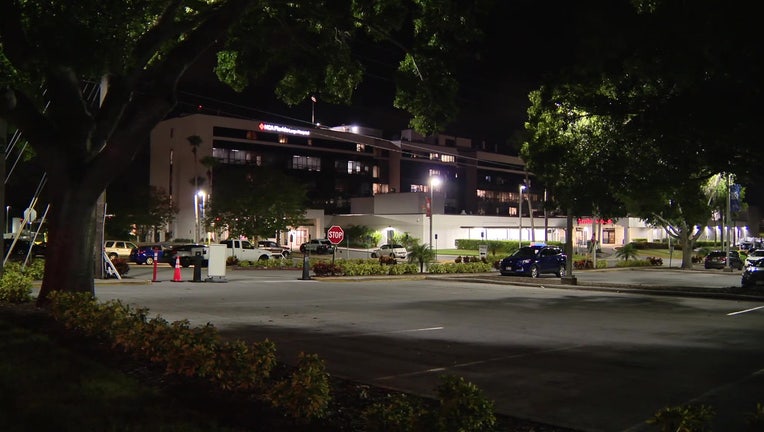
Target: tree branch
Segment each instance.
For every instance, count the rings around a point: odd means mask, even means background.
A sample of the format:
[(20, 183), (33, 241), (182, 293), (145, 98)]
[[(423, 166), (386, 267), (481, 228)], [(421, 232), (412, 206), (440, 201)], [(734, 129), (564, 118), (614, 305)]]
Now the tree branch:
[(37, 58), (35, 49), (28, 41), (20, 23), (22, 22), (20, 10), (20, 6), (18, 0), (4, 0), (0, 2), (0, 44), (5, 55), (12, 63), (18, 66), (30, 64), (32, 59)]

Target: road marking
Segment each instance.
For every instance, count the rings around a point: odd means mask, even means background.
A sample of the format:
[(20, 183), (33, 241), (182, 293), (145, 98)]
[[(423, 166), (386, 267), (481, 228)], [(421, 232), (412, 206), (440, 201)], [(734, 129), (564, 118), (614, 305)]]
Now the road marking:
[(427, 331), (443, 330), (445, 328), (441, 326), (437, 327), (433, 327), (413, 329), (409, 329), (399, 330), (384, 332), (362, 333), (360, 334), (356, 333), (340, 336), (345, 338), (349, 337), (370, 336), (393, 334), (407, 333)]
[(536, 351), (530, 352), (526, 352), (505, 356), (456, 364), (446, 367), (438, 367), (407, 373), (374, 378), (377, 380), (387, 380), (406, 377), (428, 374), (432, 373), (443, 372), (449, 369), (455, 369), (483, 364), (487, 363), (519, 358), (525, 357), (531, 355), (543, 354), (568, 350), (579, 349), (586, 345), (575, 345), (573, 346)]
[(764, 309), (764, 306), (759, 306), (757, 307), (756, 307), (739, 311), (728, 313), (727, 316), (732, 316), (745, 313), (752, 312), (760, 309)]

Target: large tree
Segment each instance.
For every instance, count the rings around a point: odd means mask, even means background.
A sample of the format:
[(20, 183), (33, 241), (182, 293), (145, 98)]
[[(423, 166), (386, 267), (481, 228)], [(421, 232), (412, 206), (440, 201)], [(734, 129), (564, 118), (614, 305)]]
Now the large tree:
[(578, 62), (532, 95), (528, 126), (530, 137), (523, 153), (532, 171), (557, 187), (558, 198), (567, 199), (575, 212), (576, 204), (593, 204), (593, 210), (614, 204), (624, 207), (629, 213), (665, 227), (683, 246), (683, 267), (691, 267), (691, 247), (712, 213), (704, 187), (710, 178), (720, 172), (733, 173), (742, 179), (751, 179), (759, 175), (762, 156), (758, 149), (758, 119), (762, 116), (761, 93), (762, 52), (758, 46), (754, 20), (742, 7), (719, 8), (716, 1), (681, 2), (658, 0), (623, 0), (603, 3), (600, 8), (583, 10)]
[[(266, 77), (280, 76), (274, 92), (287, 103), (295, 104), (316, 93), (329, 102), (349, 102), (354, 90), (364, 77), (364, 65), (357, 54), (373, 52), (371, 46), (381, 46), (390, 56), (386, 60), (398, 63), (395, 105), (412, 113), (411, 125), (424, 134), (448, 123), (456, 113), (454, 98), (457, 88), (452, 71), (460, 54), (471, 52), (463, 47), (479, 28), (469, 15), (479, 10), (478, 2), (389, 0), (370, 2), (230, 0), (127, 0), (118, 2), (55, 0), (5, 0), (0, 3), (0, 116), (21, 130), (37, 154), (50, 179), (49, 252), (38, 305), (45, 305), (52, 290), (93, 292), (94, 255), (70, 252), (90, 250), (95, 243), (94, 212), (98, 199), (109, 183), (128, 166), (151, 131), (174, 108), (179, 79), (208, 49), (217, 52), (217, 76), (238, 91)], [(82, 89), (85, 82), (101, 84), (100, 100), (88, 100)]]
[(274, 237), (280, 232), (305, 224), (304, 216), (307, 209), (307, 192), (304, 186), (291, 177), (281, 171), (262, 167), (249, 167), (229, 166), (217, 170), (215, 174), (216, 181), (209, 207), (206, 213), (204, 223), (208, 228), (218, 233), (226, 230), (231, 237), (244, 236), (253, 239)]

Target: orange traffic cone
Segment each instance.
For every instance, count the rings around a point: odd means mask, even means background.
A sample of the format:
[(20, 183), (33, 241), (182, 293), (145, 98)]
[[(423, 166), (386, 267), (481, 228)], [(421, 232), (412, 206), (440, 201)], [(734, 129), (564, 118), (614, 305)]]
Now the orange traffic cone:
[(174, 274), (172, 281), (175, 282), (180, 282), (182, 281), (181, 272), (181, 268), (180, 261), (179, 257), (176, 257), (176, 260)]

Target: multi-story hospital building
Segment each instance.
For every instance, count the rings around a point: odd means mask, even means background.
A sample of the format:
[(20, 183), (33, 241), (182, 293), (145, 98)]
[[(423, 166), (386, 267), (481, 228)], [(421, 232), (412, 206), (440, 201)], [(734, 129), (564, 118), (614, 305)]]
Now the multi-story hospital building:
[[(205, 232), (200, 222), (206, 206), (215, 196), (214, 183), (202, 180), (212, 172), (199, 162), (209, 156), (215, 159), (214, 171), (250, 165), (282, 169), (308, 186), (310, 206), (305, 218), (310, 222), (275, 236), (284, 244), (295, 247), (311, 238), (324, 238), (327, 227), (361, 225), (384, 232), (383, 239), (393, 233), (407, 233), (428, 244), (431, 238), (437, 248), (453, 248), (455, 239), (565, 241), (565, 216), (544, 211), (545, 191), (524, 168), (524, 163), (519, 157), (500, 153), (483, 143), (476, 143), (469, 139), (444, 135), (422, 137), (410, 130), (402, 131), (398, 140), (385, 140), (378, 130), (348, 126), (329, 128), (295, 126), (264, 121), (202, 114), (192, 114), (164, 120), (152, 131), (150, 146), (150, 184), (167, 192), (179, 209), (176, 220), (157, 235), (158, 240), (185, 239), (218, 241), (214, 234)], [(663, 229), (647, 226), (636, 217), (594, 222), (590, 217), (575, 218), (573, 244), (583, 244), (594, 235), (604, 245), (619, 245), (637, 238), (653, 241), (665, 238)], [(188, 139), (196, 135), (202, 139), (193, 152)], [(739, 227), (737, 238), (747, 237), (744, 227)], [(706, 237), (716, 238), (717, 233), (708, 230)]]

